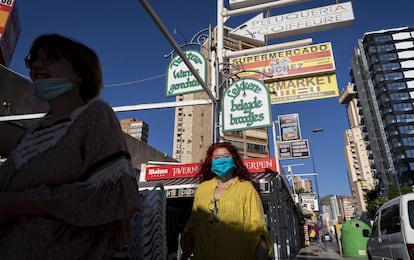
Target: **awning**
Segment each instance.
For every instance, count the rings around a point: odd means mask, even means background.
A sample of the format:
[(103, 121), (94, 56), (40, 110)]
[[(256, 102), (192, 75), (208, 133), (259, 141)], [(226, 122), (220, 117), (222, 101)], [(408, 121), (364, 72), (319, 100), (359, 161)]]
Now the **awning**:
[[(139, 190), (152, 189), (158, 185), (161, 184), (167, 192), (167, 197), (192, 197), (201, 180), (201, 176), (195, 176), (197, 177), (164, 179), (139, 182)], [(268, 184), (272, 178), (276, 176), (276, 173), (272, 172), (262, 173), (252, 174), (253, 180), (260, 185), (260, 189), (262, 193), (269, 193), (269, 186)], [(169, 192), (168, 190), (173, 190)]]

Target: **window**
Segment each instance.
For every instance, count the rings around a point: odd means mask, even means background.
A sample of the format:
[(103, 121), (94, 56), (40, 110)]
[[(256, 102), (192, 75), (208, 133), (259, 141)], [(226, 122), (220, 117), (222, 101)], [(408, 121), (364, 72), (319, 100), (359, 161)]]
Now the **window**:
[(414, 114), (400, 114), (402, 115), (397, 115), (396, 117), (396, 121), (398, 122), (407, 123), (414, 122)]
[(413, 109), (411, 108), (413, 108), (411, 103), (401, 103), (397, 104), (394, 104), (393, 106), (393, 110), (396, 111), (409, 111)]
[(401, 228), (399, 213), (399, 205), (393, 205), (389, 207), (384, 209), (381, 214), (380, 225), (380, 231), (382, 235), (385, 235), (400, 232)]
[(398, 90), (405, 89), (407, 88), (405, 82), (395, 82), (387, 84), (387, 89), (391, 91), (392, 90)]
[(378, 45), (377, 47), (377, 51), (380, 52), (384, 52), (388, 51), (395, 50), (395, 45), (393, 44), (386, 44), (382, 45)]
[(395, 53), (385, 53), (387, 54), (383, 54), (379, 56), (379, 60), (383, 62), (389, 61), (396, 60), (398, 59), (398, 55)]
[(396, 93), (394, 93), (390, 94), (390, 96), (391, 100), (398, 101), (410, 99), (410, 97), (408, 93), (400, 92)]
[(409, 149), (411, 150), (405, 150), (406, 156), (406, 158), (414, 158), (414, 149)]
[(404, 77), (403, 73), (399, 72), (395, 72), (391, 73), (388, 73), (384, 74), (385, 81), (386, 80), (394, 80), (403, 79)]
[(408, 138), (403, 138), (402, 140), (404, 145), (409, 146), (414, 146), (414, 137), (406, 137)]
[(413, 230), (414, 228), (414, 201), (408, 201), (408, 212), (410, 225)]
[(393, 40), (391, 35), (379, 35), (374, 37), (373, 36), (373, 41), (376, 43), (380, 43), (384, 42), (391, 41)]

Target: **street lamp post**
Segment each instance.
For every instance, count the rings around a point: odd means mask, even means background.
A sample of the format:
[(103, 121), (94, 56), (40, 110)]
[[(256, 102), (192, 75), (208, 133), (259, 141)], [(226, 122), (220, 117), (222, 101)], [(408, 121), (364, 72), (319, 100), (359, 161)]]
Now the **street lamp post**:
[[(324, 232), (323, 212), (323, 211), (320, 200), (320, 196), (317, 179), (318, 172), (317, 174), (316, 166), (313, 153), (312, 155), (311, 153), (312, 164), (315, 180), (315, 186), (317, 195), (317, 199), (319, 211), (319, 216), (320, 226), (322, 234), (321, 238), (323, 243), (323, 247), (326, 251), (327, 246), (325, 237)], [(322, 132), (324, 130), (321, 128), (316, 128), (311, 131), (314, 133)]]

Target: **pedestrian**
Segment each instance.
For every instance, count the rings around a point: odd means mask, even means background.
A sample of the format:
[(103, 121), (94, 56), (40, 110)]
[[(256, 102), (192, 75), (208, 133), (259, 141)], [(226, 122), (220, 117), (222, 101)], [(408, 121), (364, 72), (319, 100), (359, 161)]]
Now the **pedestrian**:
[(200, 170), (202, 181), (196, 191), (191, 214), (182, 235), (181, 244), (183, 251), (182, 259), (187, 259), (192, 255), (192, 259), (224, 259), (228, 260), (257, 259), (266, 259), (271, 253), (271, 243), (265, 220), (262, 202), (258, 192), (253, 185), (251, 176), (241, 159), (236, 147), (227, 142), (212, 144), (209, 148)]
[(130, 238), (130, 220), (134, 212), (138, 211), (138, 194), (136, 171), (131, 164), (130, 157), (117, 117), (110, 106), (98, 97), (102, 86), (102, 71), (97, 55), (90, 48), (79, 42), (57, 34), (46, 34), (35, 39), (25, 60), (33, 83), (33, 92), (36, 97), (49, 103), (49, 110), (36, 126), (27, 130), (7, 159), (0, 167), (0, 259), (109, 259), (114, 252), (120, 250)]

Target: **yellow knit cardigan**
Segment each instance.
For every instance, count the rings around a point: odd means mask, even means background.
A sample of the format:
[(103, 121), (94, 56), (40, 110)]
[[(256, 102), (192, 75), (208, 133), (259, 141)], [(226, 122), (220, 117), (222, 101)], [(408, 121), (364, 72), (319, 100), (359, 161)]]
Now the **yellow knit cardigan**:
[(233, 183), (228, 186), (216, 203), (216, 218), (213, 217), (214, 213), (214, 193), (218, 182), (214, 178), (200, 184), (196, 191), (191, 216), (184, 230), (183, 235), (185, 239), (194, 239), (194, 257), (191, 259), (199, 259), (230, 260), (255, 259), (255, 250), (260, 240), (261, 236), (265, 238), (269, 249), (268, 254), (270, 255), (272, 251), (272, 245), (265, 221), (263, 207), (261, 199), (252, 184), (248, 181), (242, 181), (238, 179)]

